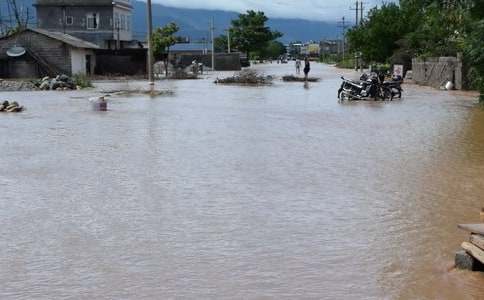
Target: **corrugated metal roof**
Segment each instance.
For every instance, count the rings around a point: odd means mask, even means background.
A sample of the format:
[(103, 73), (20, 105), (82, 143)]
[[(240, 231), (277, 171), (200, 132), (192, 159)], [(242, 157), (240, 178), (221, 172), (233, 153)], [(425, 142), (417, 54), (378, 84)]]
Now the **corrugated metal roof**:
[[(17, 35), (23, 32), (27, 31), (31, 31), (51, 38), (62, 42), (69, 45), (77, 48), (92, 49), (99, 49), (99, 46), (90, 42), (80, 39), (70, 35), (59, 32), (54, 32), (36, 28), (29, 28), (12, 35)], [(11, 36), (7, 36), (0, 39), (9, 38)]]
[(178, 43), (180, 44), (176, 44), (171, 47), (170, 46), (170, 51), (205, 51), (203, 50), (211, 51), (211, 43)]

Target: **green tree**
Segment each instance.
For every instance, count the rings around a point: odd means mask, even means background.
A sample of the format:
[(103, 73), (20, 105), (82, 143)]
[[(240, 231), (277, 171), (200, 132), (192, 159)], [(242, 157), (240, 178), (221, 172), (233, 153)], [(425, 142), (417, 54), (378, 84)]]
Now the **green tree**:
[(484, 103), (484, 1), (475, 0), (474, 5), (470, 8), (472, 21), (467, 28), (467, 35), (464, 42), (464, 47), (466, 56), (469, 61), (472, 62), (471, 67), (471, 71), (476, 75), (475, 82), (480, 92), (480, 101)]
[(228, 40), (226, 35), (220, 35), (214, 39), (214, 44), (215, 52), (228, 52), (228, 47), (227, 40)]
[(266, 26), (268, 19), (263, 12), (257, 12), (250, 10), (244, 14), (240, 14), (238, 19), (232, 21), (232, 28), (230, 29), (231, 37), (234, 47), (247, 54), (247, 57), (250, 57), (250, 53), (254, 51), (261, 51), (266, 48), (268, 43), (282, 36), (281, 32), (271, 31), (270, 27)]
[(165, 64), (165, 68), (166, 76), (168, 76), (168, 63), (169, 53), (170, 47), (174, 45), (178, 42), (178, 38), (174, 35), (179, 31), (178, 25), (172, 22), (168, 24), (163, 27), (157, 28), (152, 35), (153, 53), (156, 58), (160, 59), (164, 57)]
[(368, 17), (361, 26), (349, 30), (347, 34), (347, 38), (350, 45), (350, 51), (361, 51), (365, 60), (371, 62), (386, 62), (398, 47), (397, 41), (404, 37), (409, 28), (408, 24), (406, 24), (401, 12), (400, 8), (396, 3), (383, 4), (380, 8), (375, 8), (370, 11)]
[(264, 50), (262, 51), (261, 56), (263, 58), (276, 59), (285, 54), (286, 52), (286, 47), (281, 42), (277, 41), (270, 41)]

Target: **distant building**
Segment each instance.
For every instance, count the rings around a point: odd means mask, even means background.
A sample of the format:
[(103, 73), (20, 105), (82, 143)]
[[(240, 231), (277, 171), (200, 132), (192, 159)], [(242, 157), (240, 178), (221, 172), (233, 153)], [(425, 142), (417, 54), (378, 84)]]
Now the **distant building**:
[(322, 55), (339, 54), (341, 51), (342, 45), (342, 41), (340, 40), (323, 40), (320, 42), (321, 54)]
[(98, 45), (101, 49), (117, 49), (128, 48), (132, 43), (133, 37), (132, 14), (132, 0), (37, 0), (35, 4), (37, 15), (38, 28), (50, 31), (65, 33)]
[[(0, 77), (7, 78), (36, 78), (44, 76), (53, 76), (61, 74), (73, 75), (74, 74), (93, 74), (96, 67), (96, 57), (95, 50), (99, 49), (98, 45), (82, 40), (70, 35), (48, 31), (40, 29), (26, 29), (12, 35), (0, 38)], [(21, 47), (26, 51), (21, 55), (9, 55), (10, 49)]]
[(287, 48), (288, 55), (294, 58), (296, 58), (300, 56), (301, 54), (301, 49), (303, 45), (303, 44), (299, 42), (294, 42), (296, 43), (290, 43)]
[(306, 43), (301, 46), (300, 54), (303, 56), (314, 57), (319, 57), (320, 55), (320, 44), (318, 43), (312, 42), (308, 42), (310, 43)]

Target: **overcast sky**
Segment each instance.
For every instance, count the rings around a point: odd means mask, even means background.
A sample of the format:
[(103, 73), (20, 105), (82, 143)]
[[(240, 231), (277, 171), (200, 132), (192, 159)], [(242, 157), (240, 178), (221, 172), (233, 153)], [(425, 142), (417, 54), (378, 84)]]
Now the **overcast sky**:
[[(347, 0), (151, 0), (168, 6), (188, 8), (211, 9), (215, 9), (242, 12), (250, 9), (263, 11), (270, 17), (296, 18), (312, 20), (316, 20), (333, 21), (340, 18), (344, 15), (354, 18), (355, 12), (349, 10), (350, 6), (354, 6), (355, 1)], [(364, 2), (366, 7), (369, 8), (382, 3), (382, 0), (365, 0)], [(390, 2), (391, 0), (385, 1)]]

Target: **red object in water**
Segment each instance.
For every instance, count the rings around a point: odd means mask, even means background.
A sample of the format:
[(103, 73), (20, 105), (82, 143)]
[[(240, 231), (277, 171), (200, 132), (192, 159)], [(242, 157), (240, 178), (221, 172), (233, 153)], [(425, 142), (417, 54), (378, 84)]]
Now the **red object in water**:
[(99, 110), (102, 111), (107, 111), (107, 102), (105, 101), (101, 101), (99, 104)]

